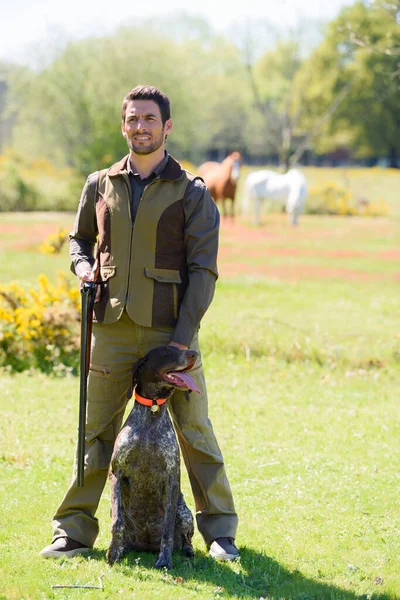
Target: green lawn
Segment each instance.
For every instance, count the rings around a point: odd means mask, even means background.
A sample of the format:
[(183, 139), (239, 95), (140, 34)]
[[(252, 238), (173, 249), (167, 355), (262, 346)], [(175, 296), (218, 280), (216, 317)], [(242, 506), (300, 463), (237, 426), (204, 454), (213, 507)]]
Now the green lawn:
[[(398, 247), (400, 223), (394, 219), (329, 218), (305, 216), (299, 229), (289, 228), (283, 215), (265, 216), (261, 230), (223, 223), (221, 232), (220, 277), (213, 303), (200, 329), (210, 400), (210, 414), (224, 455), (240, 519), (237, 542), (241, 550), (241, 560), (230, 565), (212, 562), (198, 533), (194, 540), (196, 558), (191, 562), (174, 555), (174, 569), (168, 573), (154, 571), (155, 556), (132, 553), (120, 564), (108, 569), (104, 558), (109, 540), (109, 494), (106, 488), (99, 511), (101, 530), (95, 550), (86, 557), (54, 561), (41, 559), (37, 553), (50, 541), (52, 515), (69, 482), (76, 435), (79, 381), (73, 377), (50, 377), (36, 372), (16, 374), (3, 371), (0, 380), (0, 457), (2, 472), (0, 527), (0, 599), (132, 598), (141, 599), (231, 598), (281, 600), (400, 599), (399, 420), (398, 413), (399, 367), (399, 271), (393, 251)], [(0, 226), (20, 232), (1, 236), (0, 247), (7, 257), (0, 265), (0, 283), (14, 278), (33, 286), (40, 271), (54, 280), (57, 269), (68, 271), (69, 263), (66, 249), (58, 256), (38, 256), (37, 247), (43, 239), (32, 223), (55, 232), (59, 226), (72, 227), (73, 215), (0, 215)], [(55, 585), (97, 585), (101, 576), (104, 589), (51, 588)], [(183, 488), (189, 507), (194, 508), (188, 481), (183, 467)]]
[[(239, 564), (215, 564), (207, 557), (200, 535), (195, 535), (196, 559), (191, 563), (175, 555), (173, 571), (167, 574), (153, 570), (155, 556), (133, 553), (111, 570), (104, 561), (109, 537), (109, 493), (106, 489), (99, 512), (101, 533), (95, 550), (87, 557), (48, 562), (37, 555), (40, 549), (49, 542), (51, 516), (69, 481), (76, 426), (78, 386), (75, 379), (58, 380), (38, 375), (3, 376), (1, 383), (1, 452), (3, 480), (1, 492), (0, 598), (51, 598), (98, 597), (98, 590), (51, 590), (52, 585), (96, 584), (102, 574), (104, 589), (101, 597), (159, 598), (299, 598), (398, 598), (400, 591), (398, 476), (399, 453), (397, 440), (400, 433), (397, 403), (398, 376), (396, 372), (349, 372), (281, 362), (264, 357), (254, 359), (210, 353), (205, 361), (211, 401), (211, 417), (224, 453), (240, 519), (238, 543), (243, 553)], [(185, 473), (182, 482), (189, 506), (193, 506)]]

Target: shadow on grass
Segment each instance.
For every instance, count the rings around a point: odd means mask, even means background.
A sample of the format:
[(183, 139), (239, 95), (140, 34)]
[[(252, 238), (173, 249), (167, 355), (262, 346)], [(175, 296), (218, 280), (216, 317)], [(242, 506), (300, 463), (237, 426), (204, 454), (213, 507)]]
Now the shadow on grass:
[[(272, 558), (248, 548), (241, 547), (240, 567), (221, 561), (215, 561), (204, 553), (196, 551), (194, 560), (188, 560), (177, 553), (173, 554), (174, 568), (170, 571), (164, 573), (166, 585), (177, 586), (177, 577), (182, 578), (185, 589), (194, 591), (202, 584), (212, 585), (217, 598), (265, 598), (269, 600), (400, 600), (398, 596), (392, 594), (380, 593), (373, 581), (370, 582), (370, 591), (363, 595), (320, 581), (308, 578), (297, 571), (289, 571)], [(130, 552), (120, 563), (113, 566), (125, 575), (141, 581), (151, 579), (157, 554)], [(88, 556), (105, 561), (106, 551), (94, 550)]]

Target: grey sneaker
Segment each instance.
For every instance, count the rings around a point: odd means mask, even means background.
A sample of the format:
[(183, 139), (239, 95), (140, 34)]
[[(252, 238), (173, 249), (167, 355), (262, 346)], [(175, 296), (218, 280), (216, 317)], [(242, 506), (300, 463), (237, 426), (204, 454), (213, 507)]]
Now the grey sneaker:
[(55, 540), (52, 544), (44, 548), (40, 553), (40, 555), (46, 558), (56, 558), (68, 556), (73, 556), (84, 553), (89, 552), (92, 548), (87, 547), (79, 542), (72, 539), (68, 537), (60, 537)]
[(230, 561), (239, 558), (240, 554), (232, 538), (221, 537), (215, 539), (211, 544), (209, 553), (212, 558), (222, 560)]

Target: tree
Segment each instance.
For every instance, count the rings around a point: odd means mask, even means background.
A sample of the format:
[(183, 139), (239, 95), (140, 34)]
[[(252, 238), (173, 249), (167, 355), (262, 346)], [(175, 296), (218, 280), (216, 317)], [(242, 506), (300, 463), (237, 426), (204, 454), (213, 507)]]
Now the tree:
[[(37, 73), (30, 72), (15, 90), (19, 100), (19, 122), (15, 135), (20, 148), (27, 143), (25, 132), (29, 122), (29, 148), (51, 158), (57, 158), (84, 173), (103, 167), (126, 153), (126, 144), (121, 134), (120, 115), (122, 100), (126, 93), (138, 83), (153, 83), (169, 94), (174, 112), (179, 115), (170, 147), (184, 149), (189, 146), (188, 139), (196, 121), (192, 122), (191, 116), (196, 114), (195, 89), (189, 85), (191, 69), (185, 65), (184, 48), (160, 34), (150, 36), (136, 29), (123, 28), (110, 37), (70, 43), (46, 69)], [(176, 69), (177, 64), (183, 67)]]
[[(224, 153), (225, 149), (243, 147), (247, 103), (243, 83), (245, 74), (237, 47), (221, 38), (215, 37), (210, 39), (200, 27), (201, 36), (190, 35), (188, 39), (176, 42), (159, 31), (153, 21), (154, 31), (125, 27), (107, 38), (91, 39), (67, 44), (46, 68), (38, 72), (27, 72), (26, 77), (15, 85), (15, 94), (19, 101), (19, 124), (15, 131), (16, 147), (66, 163), (84, 174), (107, 165), (126, 154), (126, 144), (120, 129), (120, 111), (122, 100), (126, 93), (138, 83), (148, 83), (160, 87), (169, 97), (171, 101), (174, 130), (168, 141), (169, 151), (178, 158), (200, 162), (207, 148), (214, 148)], [(25, 133), (28, 122), (30, 134), (27, 141)]]
[(243, 151), (247, 144), (246, 138), (248, 127), (248, 108), (250, 99), (245, 81), (246, 74), (239, 50), (231, 43), (220, 37), (216, 37), (197, 54), (199, 62), (193, 79), (196, 83), (197, 99), (200, 104), (199, 111), (201, 120), (193, 136), (193, 141), (202, 155), (207, 150), (214, 150), (221, 161), (230, 151), (237, 150)]
[(63, 42), (39, 70), (23, 69), (7, 80), (10, 86), (6, 96), (13, 100), (11, 110), (18, 113), (18, 122), (13, 131), (14, 146), (25, 153), (40, 155), (73, 167), (83, 174), (106, 166), (126, 153), (126, 145), (120, 130), (120, 112), (122, 97), (138, 83), (158, 85), (171, 99), (174, 132), (168, 141), (169, 151), (179, 159), (186, 159), (198, 164), (211, 149), (221, 159), (231, 150), (239, 150), (253, 156), (276, 155), (285, 168), (297, 162), (307, 150), (326, 152), (342, 145), (353, 148), (359, 156), (387, 155), (392, 165), (397, 163), (399, 151), (399, 33), (397, 24), (399, 0), (370, 0), (346, 7), (326, 29), (323, 39), (311, 54), (305, 44), (310, 44), (310, 27), (314, 38), (315, 26), (307, 27), (307, 32), (289, 32), (283, 39), (277, 39), (277, 31), (266, 23), (244, 23), (242, 31), (235, 31), (235, 43), (229, 38), (215, 35), (205, 21), (179, 14), (167, 23), (155, 20), (132, 27), (127, 26), (106, 37), (89, 39), (71, 43)]
[(343, 90), (339, 97), (334, 99), (321, 109), (314, 118), (312, 126), (304, 126), (304, 118), (308, 111), (308, 101), (307, 96), (312, 74), (305, 57), (310, 51), (310, 44), (315, 36), (315, 24), (311, 23), (309, 28), (289, 31), (284, 39), (278, 40), (273, 50), (266, 52), (256, 61), (251, 60), (251, 42), (247, 45), (246, 60), (248, 74), (253, 96), (253, 105), (262, 117), (266, 134), (265, 149), (277, 155), (281, 166), (285, 170), (297, 163), (309, 148), (329, 117), (347, 93), (347, 88)]
[(266, 53), (257, 61), (255, 65), (247, 64), (251, 87), (253, 92), (254, 104), (266, 121), (268, 134), (268, 144), (278, 156), (280, 164), (285, 170), (288, 168), (295, 140), (297, 126), (302, 107), (299, 102), (295, 108), (296, 75), (302, 63), (299, 51), (299, 45), (297, 41), (292, 40), (279, 42), (274, 50)]
[(379, 36), (371, 40), (370, 35), (355, 28), (353, 23), (347, 23), (344, 30), (348, 32), (350, 41), (356, 45), (365, 48), (382, 55), (389, 56), (393, 56), (397, 57), (396, 70), (392, 73), (392, 77), (400, 77), (400, 47), (398, 29), (396, 26), (400, 21), (400, 0), (365, 0), (365, 5), (384, 14), (389, 17), (392, 22), (390, 27)]
[[(357, 156), (386, 156), (391, 167), (398, 166), (398, 158), (400, 150), (400, 103), (398, 69), (398, 57), (393, 50), (398, 47), (400, 35), (395, 12), (386, 8), (386, 2), (365, 3), (357, 2), (353, 6), (344, 8), (336, 19), (329, 24), (324, 40), (310, 58), (308, 67), (313, 76), (307, 95), (309, 110), (302, 126), (310, 126), (321, 109), (321, 105), (327, 107), (345, 86), (349, 86), (349, 92), (331, 116), (324, 130), (324, 135), (317, 140), (317, 149), (321, 151), (332, 150), (342, 143), (353, 148)], [(363, 40), (361, 45), (356, 40)]]

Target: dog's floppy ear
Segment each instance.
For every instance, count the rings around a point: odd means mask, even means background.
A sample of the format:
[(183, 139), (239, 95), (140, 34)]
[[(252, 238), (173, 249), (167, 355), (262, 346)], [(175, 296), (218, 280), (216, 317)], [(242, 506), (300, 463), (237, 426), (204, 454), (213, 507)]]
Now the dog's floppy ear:
[(132, 377), (130, 386), (127, 392), (127, 399), (131, 399), (134, 390), (138, 382), (139, 373), (140, 369), (145, 362), (146, 362), (146, 358), (142, 358), (142, 359), (137, 360), (134, 364), (132, 368)]

